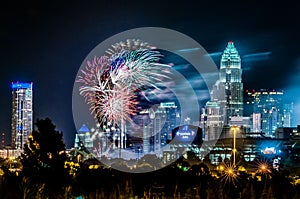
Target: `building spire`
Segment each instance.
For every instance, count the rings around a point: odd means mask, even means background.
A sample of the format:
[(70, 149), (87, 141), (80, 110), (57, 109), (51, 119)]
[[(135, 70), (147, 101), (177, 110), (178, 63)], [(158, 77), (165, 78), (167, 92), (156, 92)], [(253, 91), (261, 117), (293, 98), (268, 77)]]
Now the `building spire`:
[(229, 67), (232, 68), (241, 68), (241, 59), (237, 50), (234, 45), (233, 41), (229, 41), (226, 48), (225, 49), (222, 55), (221, 61), (221, 65), (220, 69)]

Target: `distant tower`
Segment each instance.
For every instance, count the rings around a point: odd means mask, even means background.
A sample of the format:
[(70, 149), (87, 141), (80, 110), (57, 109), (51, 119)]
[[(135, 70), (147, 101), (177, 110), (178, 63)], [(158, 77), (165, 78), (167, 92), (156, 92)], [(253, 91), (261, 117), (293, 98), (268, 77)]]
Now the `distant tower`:
[(227, 46), (222, 55), (220, 66), (220, 80), (221, 84), (225, 87), (225, 99), (222, 104), (220, 101), (220, 105), (225, 107), (226, 112), (224, 114), (225, 125), (229, 123), (231, 117), (236, 116), (243, 116), (243, 87), (242, 78), (241, 59), (236, 48), (235, 47), (233, 42), (229, 41)]
[(12, 89), (12, 143), (12, 147), (16, 149), (22, 150), (25, 143), (27, 143), (28, 137), (31, 132), (32, 132), (33, 128), (33, 107), (32, 109), (33, 103), (32, 105), (33, 99), (33, 83), (22, 83), (18, 82), (16, 83), (12, 83), (11, 87)]

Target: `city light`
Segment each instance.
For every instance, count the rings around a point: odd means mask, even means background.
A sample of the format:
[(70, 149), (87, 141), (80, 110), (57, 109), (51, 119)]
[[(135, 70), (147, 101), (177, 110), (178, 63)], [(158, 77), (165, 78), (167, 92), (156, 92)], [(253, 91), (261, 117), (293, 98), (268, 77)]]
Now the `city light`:
[[(159, 170), (164, 165), (168, 171), (172, 171), (171, 176), (166, 170), (159, 174), (174, 179), (172, 186), (176, 190), (185, 186), (180, 180), (187, 178), (201, 180), (208, 176), (212, 177), (207, 183), (207, 190), (212, 189), (212, 183), (221, 182), (218, 186), (223, 189), (223, 194), (232, 191), (242, 194), (239, 188), (245, 189), (244, 184), (248, 187), (260, 186), (263, 181), (266, 187), (268, 182), (284, 173), (283, 161), (292, 154), (298, 155), (296, 151), (298, 141), (293, 140), (299, 133), (299, 128), (278, 127), (279, 123), (289, 124), (291, 119), (288, 115), (292, 109), (285, 107), (285, 115), (280, 113), (285, 120), (278, 120), (277, 115), (280, 106), (270, 109), (265, 106), (262, 110), (266, 115), (259, 113), (253, 112), (252, 120), (241, 115), (243, 114), (239, 94), (243, 87), (241, 79), (241, 62), (240, 57), (231, 40), (222, 55), (220, 82), (215, 86), (220, 88), (211, 93), (218, 92), (223, 85), (227, 94), (226, 102), (219, 99), (207, 102), (204, 109), (205, 115), (200, 119), (200, 125), (189, 125), (198, 122), (192, 121), (188, 116), (181, 118), (177, 112), (178, 104), (173, 101), (161, 102), (157, 108), (139, 110), (138, 93), (145, 89), (144, 85), (158, 89), (156, 82), (168, 77), (170, 65), (159, 64), (160, 54), (151, 47), (139, 48), (144, 45), (142, 41), (129, 41), (118, 43), (100, 57), (95, 56), (93, 60), (87, 61), (87, 65), (78, 78), (80, 84), (79, 91), (86, 101), (97, 122), (90, 130), (84, 123), (75, 136), (75, 146), (67, 155), (68, 159), (64, 163), (63, 167), (74, 181), (84, 179), (85, 175), (89, 176), (98, 175), (105, 178), (96, 179), (115, 179), (119, 175), (117, 171), (113, 170), (113, 166), (117, 165), (130, 172), (146, 172)], [(1, 151), (7, 168), (0, 169), (0, 177), (9, 172), (17, 177), (23, 169), (19, 157), (23, 150), (19, 149), (15, 154), (12, 148)], [(284, 93), (274, 91), (270, 92), (264, 91), (258, 92), (252, 91), (249, 95), (255, 99), (244, 104), (260, 107), (259, 100), (278, 105), (280, 100), (274, 98)], [(22, 83), (14, 83), (11, 87), (16, 94), (24, 94), (24, 96), (14, 95), (17, 102), (22, 101), (14, 111), (19, 111), (24, 105), (24, 97), (32, 97), (31, 92), (32, 84)], [(126, 139), (126, 131), (130, 131), (125, 122), (133, 123), (132, 116), (141, 116), (139, 121), (143, 126), (141, 135), (146, 137), (140, 137), (132, 142)], [(26, 117), (16, 125), (17, 135), (26, 138), (38, 151), (43, 149), (38, 140), (33, 140), (32, 134), (24, 135)], [(125, 148), (124, 156), (133, 151), (138, 154), (127, 160), (120, 155), (111, 155), (111, 152), (118, 148)], [(38, 154), (36, 164), (43, 169), (53, 168), (53, 165), (40, 161)], [(164, 138), (168, 136), (172, 139), (167, 141), (173, 142), (168, 149), (159, 154), (154, 152), (160, 151), (167, 142)], [(290, 185), (296, 186), (300, 183), (298, 176), (286, 176), (290, 181)], [(191, 182), (185, 181), (187, 187), (200, 193), (199, 187)], [(54, 153), (48, 152), (42, 155), (52, 162), (57, 158)], [(255, 138), (263, 138), (263, 128), (270, 128), (264, 139), (253, 139), (251, 133), (256, 133)], [(219, 139), (214, 147), (205, 144), (214, 139)], [(186, 153), (181, 157), (179, 152), (184, 149), (192, 155)], [(218, 137), (217, 130), (224, 132), (224, 137)], [(165, 164), (172, 159), (178, 160), (175, 164)], [(202, 155), (206, 150), (212, 150), (208, 156)], [(161, 123), (169, 124), (168, 128), (161, 127)], [(183, 124), (177, 125), (178, 118), (182, 119)], [(266, 116), (272, 117), (273, 121), (266, 120)], [(105, 159), (105, 165), (97, 161)], [(12, 141), (25, 142), (19, 138)], [(63, 148), (59, 155), (66, 153)], [(236, 94), (235, 101), (231, 92)], [(244, 145), (237, 146), (242, 140)], [(265, 156), (266, 160), (258, 159)], [(185, 190), (186, 197), (190, 194)], [(32, 110), (27, 109), (22, 114)], [(248, 132), (252, 129), (256, 132)], [(134, 181), (126, 181), (127, 184)], [(238, 151), (240, 156), (237, 158)], [(42, 186), (46, 186), (45, 182)], [(104, 196), (104, 192), (100, 193)]]
[(271, 172), (271, 167), (268, 161), (269, 160), (257, 160), (256, 163), (257, 168), (256, 173), (264, 174), (267, 175), (265, 174), (270, 174)]
[(228, 164), (230, 165), (224, 164), (224, 168), (221, 170), (220, 168), (221, 173), (222, 171), (221, 181), (225, 184), (231, 184), (236, 185), (238, 182), (239, 177), (238, 175), (238, 171), (235, 166), (235, 165)]
[(233, 166), (237, 165), (236, 164), (236, 152), (237, 154), (236, 145), (236, 131), (240, 129), (239, 128), (238, 126), (232, 126), (231, 128), (233, 131), (233, 151), (232, 149), (233, 155)]

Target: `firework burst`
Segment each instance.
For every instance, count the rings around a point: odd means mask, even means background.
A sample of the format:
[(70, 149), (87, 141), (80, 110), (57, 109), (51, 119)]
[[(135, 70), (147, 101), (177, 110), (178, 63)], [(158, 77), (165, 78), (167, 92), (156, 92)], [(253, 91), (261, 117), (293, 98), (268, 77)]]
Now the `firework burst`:
[(79, 89), (80, 93), (85, 99), (85, 100), (90, 106), (91, 113), (102, 123), (103, 121), (112, 122), (119, 125), (121, 121), (127, 121), (132, 122), (131, 116), (136, 114), (138, 105), (136, 93), (146, 86), (149, 87), (158, 88), (155, 83), (160, 82), (165, 78), (168, 78), (169, 69), (169, 65), (162, 64), (158, 63), (162, 56), (158, 51), (153, 50), (154, 48), (147, 43), (139, 40), (128, 40), (125, 42), (120, 42), (115, 44), (105, 52), (108, 54), (100, 57), (96, 57), (91, 61), (87, 61), (87, 66), (81, 71), (82, 75), (78, 77), (77, 83), (78, 82), (82, 84)]
[(112, 122), (115, 124), (120, 124), (122, 118), (126, 121), (132, 122), (131, 115), (135, 115), (137, 111), (135, 106), (139, 103), (136, 100), (136, 96), (132, 93), (131, 93), (125, 88), (123, 88), (118, 90), (114, 90), (110, 92), (106, 92), (102, 94), (98, 94), (97, 96), (97, 100), (94, 101), (94, 105), (92, 110), (95, 114), (96, 119), (97, 118), (102, 118), (99, 120), (103, 121), (105, 118), (108, 122)]
[(110, 79), (108, 78), (109, 74), (109, 62), (108, 57), (104, 56), (100, 57), (96, 57), (91, 61), (87, 61), (87, 65), (84, 70), (81, 70), (81, 71), (83, 75), (79, 76), (77, 82), (81, 83), (82, 85), (80, 88), (80, 94), (84, 96), (86, 100), (90, 101), (89, 100), (94, 97), (92, 92), (106, 92), (109, 85)]
[(111, 46), (106, 52), (109, 55), (107, 56), (112, 56), (118, 54), (122, 51), (126, 50), (127, 51), (131, 51), (143, 49), (154, 49), (157, 47), (152, 46), (148, 43), (138, 39), (127, 39), (125, 42), (123, 41), (117, 43)]
[(129, 52), (127, 51), (123, 51), (120, 53), (112, 56), (111, 59), (112, 66), (111, 67), (110, 74), (113, 83), (119, 86), (126, 86), (132, 89), (137, 89), (143, 86), (147, 86), (157, 88), (156, 84), (166, 78), (168, 78), (167, 74), (169, 73), (168, 68), (171, 66), (167, 65), (158, 63), (158, 62), (162, 55), (157, 51), (153, 51), (147, 50), (141, 49), (143, 50), (137, 50)]

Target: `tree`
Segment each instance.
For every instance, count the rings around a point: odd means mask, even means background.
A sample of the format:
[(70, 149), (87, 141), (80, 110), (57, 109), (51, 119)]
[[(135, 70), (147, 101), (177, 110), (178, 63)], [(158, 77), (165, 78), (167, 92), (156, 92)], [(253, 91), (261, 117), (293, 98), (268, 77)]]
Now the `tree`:
[(28, 139), (28, 144), (24, 144), (24, 151), (21, 155), (21, 161), (23, 168), (22, 173), (26, 186), (29, 184), (34, 186), (30, 188), (30, 194), (35, 198), (37, 193), (42, 194), (41, 197), (44, 198), (52, 198), (52, 196), (59, 195), (63, 193), (64, 189), (67, 184), (69, 177), (67, 169), (65, 169), (64, 165), (67, 158), (65, 151), (65, 146), (62, 139), (63, 134), (55, 129), (56, 127), (49, 118), (38, 120), (35, 124), (38, 130), (34, 130)]

